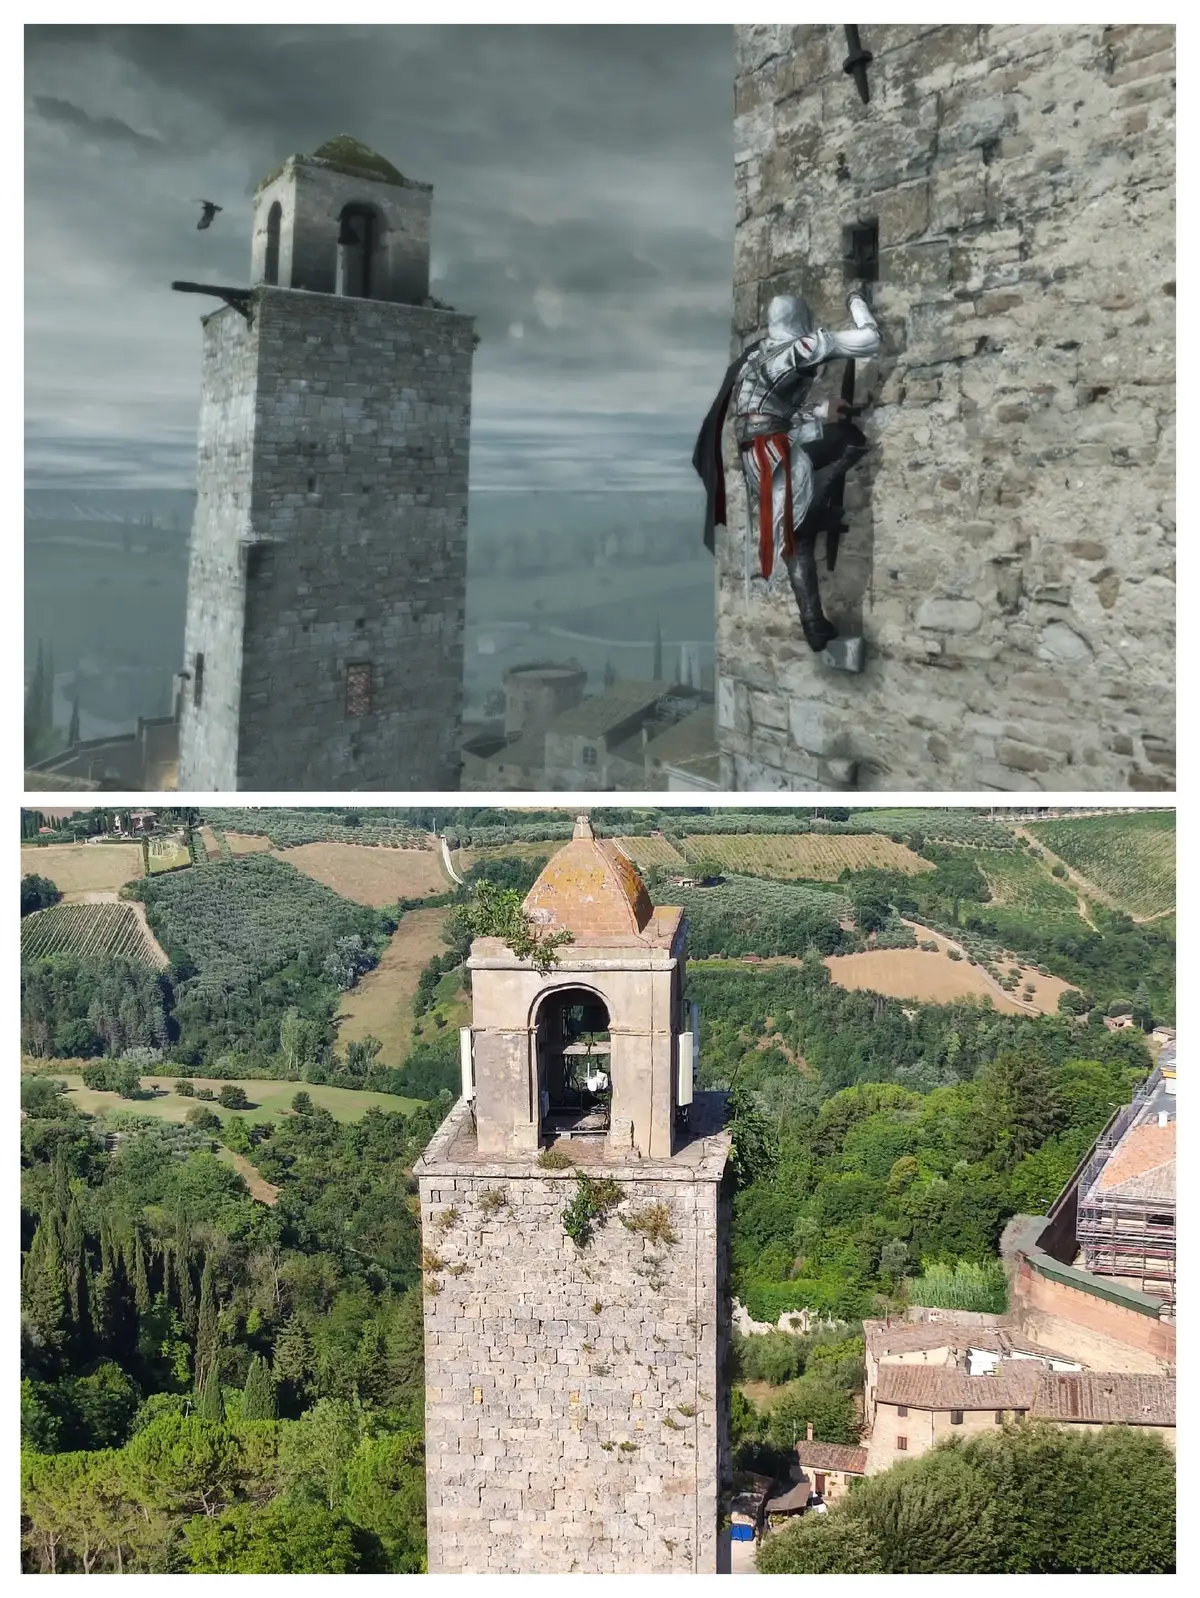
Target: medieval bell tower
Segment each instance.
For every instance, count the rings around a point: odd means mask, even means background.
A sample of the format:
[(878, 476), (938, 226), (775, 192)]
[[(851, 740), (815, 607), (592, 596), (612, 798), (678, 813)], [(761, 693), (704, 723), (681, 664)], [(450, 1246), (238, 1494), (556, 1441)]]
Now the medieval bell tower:
[(474, 1022), (463, 1034), (463, 1095), (417, 1164), (424, 1245), (429, 1572), (597, 1573), (716, 1572), (721, 1565), (717, 1494), (728, 1465), (728, 1421), (722, 1370), (728, 1336), (726, 1168), (729, 1150), (722, 1095), (693, 1093), (694, 1040), (683, 998), (685, 924), (681, 909), (654, 907), (631, 861), (580, 817), (573, 839), (550, 860), (524, 902), (533, 925), (572, 934), (546, 975), (494, 938), (476, 939), (470, 957)]
[(359, 141), (341, 136), (309, 156), (293, 155), (259, 185), (255, 195), (250, 288), (204, 319), (197, 506), (191, 544), (180, 718), (180, 786), (192, 790), (440, 789), (457, 787), (461, 715), (472, 321), (429, 300), (430, 187), (410, 181)]

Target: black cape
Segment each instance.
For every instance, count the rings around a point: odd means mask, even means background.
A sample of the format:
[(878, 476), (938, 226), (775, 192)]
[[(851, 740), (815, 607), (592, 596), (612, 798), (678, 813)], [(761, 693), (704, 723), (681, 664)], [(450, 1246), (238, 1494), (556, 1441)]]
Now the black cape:
[(747, 349), (728, 367), (717, 395), (702, 424), (691, 460), (706, 489), (706, 512), (704, 543), (711, 553), (715, 548), (715, 525), (726, 525), (726, 501), (722, 441), (724, 423), (733, 389), (747, 360), (761, 345), (759, 340)]

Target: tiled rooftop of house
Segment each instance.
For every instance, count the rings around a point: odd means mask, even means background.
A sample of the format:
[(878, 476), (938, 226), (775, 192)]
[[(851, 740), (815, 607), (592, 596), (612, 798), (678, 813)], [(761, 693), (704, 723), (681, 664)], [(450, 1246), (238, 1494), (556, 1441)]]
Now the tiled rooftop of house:
[(1176, 1385), (1174, 1379), (1162, 1376), (1089, 1372), (1076, 1373), (1042, 1373), (1032, 1413), (1035, 1418), (1108, 1424), (1133, 1424), (1174, 1426), (1176, 1413)]
[(1176, 1122), (1172, 1120), (1163, 1125), (1155, 1121), (1144, 1121), (1130, 1128), (1103, 1168), (1097, 1183), (1099, 1193), (1141, 1199), (1161, 1199), (1175, 1201)]
[(1096, 1424), (1175, 1425), (1175, 1381), (1169, 1377), (1095, 1372), (1051, 1372), (1031, 1362), (1001, 1361), (994, 1374), (973, 1376), (943, 1367), (885, 1365), (880, 1367), (876, 1402), (942, 1412), (952, 1410), (1010, 1410), (1027, 1412), (1035, 1419)]
[(1028, 1410), (1033, 1404), (1042, 1367), (1030, 1363), (1006, 1366), (1003, 1373), (972, 1377), (959, 1370), (930, 1366), (887, 1364), (880, 1366), (876, 1395), (877, 1402), (938, 1411), (951, 1410)]
[(920, 1323), (864, 1321), (864, 1333), (867, 1349), (878, 1360), (886, 1355), (945, 1349), (980, 1349), (1004, 1355), (1016, 1353), (1053, 1357), (1052, 1352), (1020, 1337), (1006, 1328), (983, 1328), (951, 1319)]
[(798, 1442), (796, 1449), (798, 1459), (803, 1469), (820, 1471), (835, 1470), (865, 1474), (867, 1461), (867, 1449), (858, 1446), (814, 1441)]

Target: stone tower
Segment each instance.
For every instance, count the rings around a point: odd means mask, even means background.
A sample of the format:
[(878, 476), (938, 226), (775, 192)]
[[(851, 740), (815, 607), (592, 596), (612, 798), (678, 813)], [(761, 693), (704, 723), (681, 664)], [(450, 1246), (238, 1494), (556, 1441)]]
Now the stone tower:
[[(715, 1572), (728, 1562), (718, 1527), (719, 1484), (728, 1467), (728, 1420), (723, 1368), (728, 1336), (726, 1134), (723, 1095), (693, 1094), (693, 1038), (683, 1000), (684, 923), (682, 910), (654, 907), (631, 862), (580, 818), (573, 840), (551, 859), (524, 903), (535, 925), (573, 935), (546, 976), (494, 938), (476, 939), (470, 958), (474, 1021), (463, 1037), (464, 1094), (417, 1164), (424, 1244), (428, 1543), (430, 1572)], [(589, 1192), (603, 1201), (592, 1236), (580, 1246), (567, 1235), (568, 1208)], [(542, 1165), (547, 1148), (570, 1156), (571, 1169)]]
[(428, 298), (431, 188), (410, 181), (368, 148), (343, 136), (309, 156), (293, 155), (256, 189), (248, 314), (230, 305), (204, 318), (197, 508), (191, 543), (180, 735), (180, 787), (192, 790), (456, 788), (461, 721), (472, 321)]
[[(772, 295), (802, 292), (833, 325), (846, 326), (846, 282), (864, 275), (885, 342), (880, 358), (859, 366), (857, 396), (873, 451), (846, 488), (849, 527), (834, 575), (820, 574), (832, 618), (867, 641), (862, 675), (836, 670), (805, 646), (791, 594), (744, 593), (745, 498), (731, 454), (730, 535), (718, 534), (718, 728), (724, 783), (735, 788), (1162, 790), (1174, 788), (1174, 193), (1174, 28), (1167, 25), (875, 25), (861, 27), (869, 100), (842, 67), (849, 50), (840, 25), (737, 27), (734, 352), (758, 336)], [(836, 362), (816, 394), (836, 393), (843, 367)]]

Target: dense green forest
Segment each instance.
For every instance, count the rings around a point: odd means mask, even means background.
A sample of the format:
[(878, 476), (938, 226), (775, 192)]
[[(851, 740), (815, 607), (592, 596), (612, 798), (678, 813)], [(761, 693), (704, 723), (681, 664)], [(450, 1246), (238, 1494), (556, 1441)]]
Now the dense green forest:
[(993, 1258), (1001, 1230), (1013, 1213), (1043, 1213), (1107, 1120), (1151, 1066), (1141, 1035), (1062, 1017), (1003, 1016), (984, 1004), (918, 1005), (835, 987), (819, 959), (802, 965), (755, 970), (692, 968), (687, 993), (700, 1005), (702, 1085), (730, 1088), (759, 1150), (756, 1167), (735, 1198), (733, 1257), (735, 1290), (756, 1319), (774, 1322), (784, 1310), (806, 1306), (851, 1320), (866, 1313), (877, 1294), (893, 1294), (926, 1263)]
[(45, 1571), (412, 1571), (422, 1569), (424, 1505), (420, 1248), (411, 1165), (445, 1111), (437, 1104), (410, 1117), (374, 1111), (348, 1126), (313, 1108), (253, 1132), (249, 1154), (280, 1192), (273, 1208), (250, 1199), (239, 1174), (214, 1156), (208, 1137), (146, 1118), (126, 1117), (117, 1143), (71, 1107), (46, 1077), (23, 1083), (22, 1168), (22, 1424), (26, 1568)]

